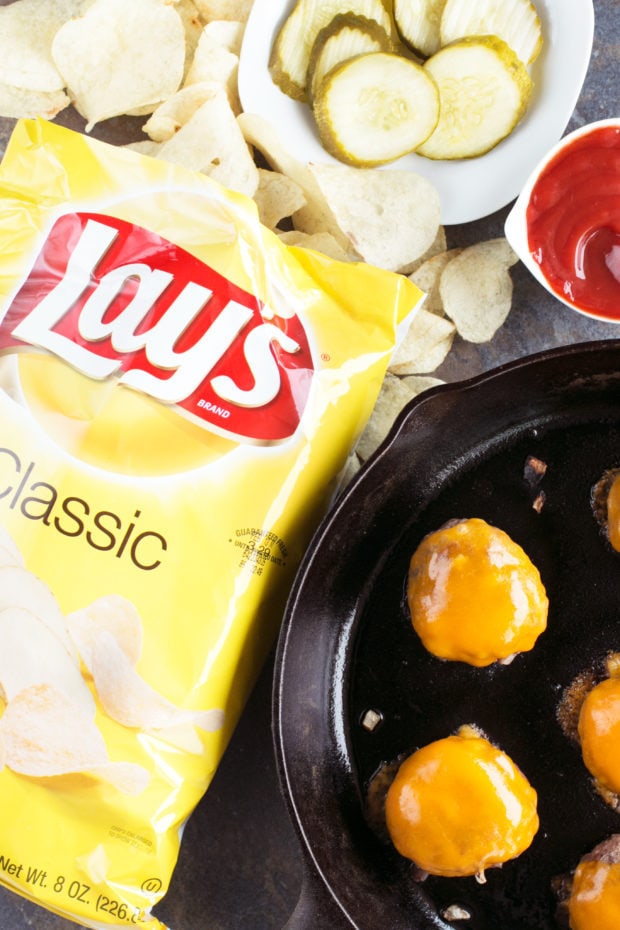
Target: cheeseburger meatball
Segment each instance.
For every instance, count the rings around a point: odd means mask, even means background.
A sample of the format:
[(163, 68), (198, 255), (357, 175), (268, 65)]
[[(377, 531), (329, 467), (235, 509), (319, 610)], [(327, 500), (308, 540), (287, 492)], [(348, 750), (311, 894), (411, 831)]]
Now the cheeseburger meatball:
[(537, 796), (525, 777), (508, 756), (471, 728), (465, 726), (457, 734), (436, 741), (416, 751), (402, 763), (388, 791), (386, 801), (386, 824), (391, 840), (400, 854), (410, 859), (421, 869), (430, 874), (450, 877), (475, 875), (482, 878), (485, 869), (496, 866), (516, 857), (529, 847), (538, 829)]
[(407, 598), (413, 626), (427, 650), (442, 659), (457, 660), (476, 666), (487, 666), (497, 661), (507, 661), (517, 653), (532, 649), (539, 635), (547, 628), (548, 599), (538, 571), (522, 548), (503, 531), (478, 518), (473, 518), (449, 523), (425, 537), (411, 558), (407, 586)]
[[(598, 683), (587, 692), (580, 709), (578, 721), (578, 736), (584, 763), (602, 794), (620, 795), (620, 678), (615, 674)], [(620, 914), (617, 926), (620, 927)]]
[(568, 924), (571, 930), (617, 930), (620, 926), (620, 835), (614, 835), (600, 844), (581, 859), (571, 880), (569, 896), (561, 907), (568, 912)]
[(620, 552), (620, 469), (609, 469), (601, 477), (592, 489), (591, 500), (594, 514), (603, 532), (613, 549)]

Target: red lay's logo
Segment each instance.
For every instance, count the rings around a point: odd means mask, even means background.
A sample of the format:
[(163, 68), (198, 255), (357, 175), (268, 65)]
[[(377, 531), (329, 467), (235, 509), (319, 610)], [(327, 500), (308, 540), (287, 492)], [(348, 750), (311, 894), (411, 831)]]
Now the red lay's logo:
[(254, 297), (175, 244), (150, 231), (117, 218), (91, 213), (66, 213), (54, 223), (28, 275), (10, 303), (0, 326), (0, 351), (30, 345), (52, 353), (87, 376), (99, 380), (115, 377), (123, 384), (179, 409), (212, 430), (252, 441), (269, 442), (284, 440), (294, 434), (308, 398), (314, 369), (310, 347), (300, 319), (278, 317)]

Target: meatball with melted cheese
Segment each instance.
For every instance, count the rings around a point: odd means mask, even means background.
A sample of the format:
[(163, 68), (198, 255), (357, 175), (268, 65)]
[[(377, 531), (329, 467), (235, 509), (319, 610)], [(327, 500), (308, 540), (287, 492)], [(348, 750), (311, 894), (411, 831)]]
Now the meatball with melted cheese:
[(393, 844), (400, 854), (411, 860), (422, 870), (430, 874), (450, 877), (475, 875), (481, 879), (485, 870), (517, 857), (529, 847), (538, 829), (537, 794), (523, 774), (509, 757), (471, 727), (463, 727), (458, 733), (431, 743), (417, 750), (402, 763), (386, 795), (386, 825)]
[(413, 626), (427, 650), (441, 659), (461, 661), (476, 666), (487, 666), (497, 661), (509, 661), (515, 654), (532, 649), (547, 624), (548, 600), (539, 572), (525, 552), (508, 534), (478, 517), (449, 523), (425, 537), (411, 558), (407, 584), (407, 599)]
[[(594, 779), (596, 786), (604, 794), (620, 795), (620, 678), (615, 670), (613, 675), (602, 680), (587, 692), (580, 709), (578, 721), (578, 735), (584, 764)], [(620, 913), (617, 926), (620, 927)]]
[(611, 546), (616, 552), (620, 552), (620, 469), (614, 468), (605, 471), (599, 480), (592, 489), (591, 496), (591, 501), (594, 514), (598, 523)]
[(616, 551), (620, 551), (620, 474), (616, 474), (614, 479), (610, 486), (607, 501), (607, 511), (608, 533), (609, 539), (612, 546)]
[(581, 859), (572, 878), (568, 900), (562, 904), (568, 913), (569, 927), (573, 930), (617, 930), (620, 926), (620, 835), (614, 835), (600, 844)]

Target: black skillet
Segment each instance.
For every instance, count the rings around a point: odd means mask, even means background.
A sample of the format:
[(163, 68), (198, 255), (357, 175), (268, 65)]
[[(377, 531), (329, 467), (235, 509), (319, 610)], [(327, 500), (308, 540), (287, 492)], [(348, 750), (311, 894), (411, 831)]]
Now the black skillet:
[[(300, 900), (288, 928), (387, 930), (460, 927), (466, 930), (553, 930), (555, 903), (551, 879), (572, 869), (581, 855), (610, 833), (620, 830), (620, 819), (594, 791), (575, 744), (564, 733), (555, 715), (563, 692), (579, 673), (620, 647), (620, 555), (611, 550), (592, 513), (589, 491), (606, 469), (620, 465), (620, 340), (578, 345), (535, 355), (465, 382), (436, 388), (414, 401), (400, 415), (387, 439), (322, 522), (295, 580), (278, 645), (274, 691), (274, 735), (281, 784), (305, 854), (307, 872)], [(410, 863), (396, 854), (368, 813), (367, 791), (381, 765), (467, 723), (477, 724), (518, 763), (538, 792), (541, 827), (530, 849), (517, 860), (489, 872), (484, 886), (473, 878), (416, 880)], [(479, 516), (507, 531), (528, 553), (540, 571), (550, 598), (549, 625), (533, 651), (505, 666), (478, 670), (461, 663), (443, 663), (424, 651), (411, 627), (403, 598), (409, 557), (423, 536), (450, 518)], [(532, 481), (525, 462), (532, 455), (548, 464), (541, 482)], [(466, 909), (471, 918), (450, 923), (441, 915), (454, 903)], [(368, 709), (378, 712), (382, 722), (371, 732), (361, 724)], [(541, 489), (546, 497), (542, 509), (532, 506)]]

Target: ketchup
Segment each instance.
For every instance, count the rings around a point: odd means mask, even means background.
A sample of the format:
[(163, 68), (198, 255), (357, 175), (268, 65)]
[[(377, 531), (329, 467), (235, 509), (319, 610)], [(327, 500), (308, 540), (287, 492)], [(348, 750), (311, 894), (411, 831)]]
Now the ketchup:
[(529, 249), (553, 291), (577, 309), (607, 319), (620, 321), (620, 126), (603, 126), (573, 140), (546, 165), (533, 187), (526, 213)]

